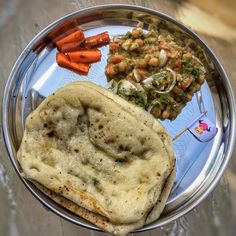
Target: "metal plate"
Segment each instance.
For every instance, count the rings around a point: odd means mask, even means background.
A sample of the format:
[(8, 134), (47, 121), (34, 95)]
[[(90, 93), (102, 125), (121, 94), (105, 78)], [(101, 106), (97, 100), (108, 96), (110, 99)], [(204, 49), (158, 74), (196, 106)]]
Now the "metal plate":
[(79, 225), (92, 229), (98, 230), (98, 228), (60, 206), (48, 198), (32, 184), (20, 176), (21, 169), (16, 159), (16, 153), (20, 144), (23, 132), (25, 119), (28, 114), (39, 105), (43, 99), (68, 82), (80, 80), (86, 80), (94, 82), (102, 86), (106, 85), (106, 78), (104, 72), (109, 47), (102, 47), (102, 61), (93, 65), (87, 77), (79, 75), (57, 66), (55, 59), (56, 49), (52, 41), (59, 35), (79, 25), (85, 32), (87, 37), (107, 30), (111, 36), (121, 35), (138, 25), (146, 30), (159, 27), (164, 27), (181, 32), (185, 36), (192, 40), (195, 45), (208, 59), (208, 65), (211, 71), (207, 83), (205, 82), (200, 92), (193, 97), (175, 121), (168, 121), (162, 122), (172, 137), (184, 128), (203, 111), (208, 110), (207, 116), (216, 123), (218, 130), (216, 137), (211, 142), (201, 143), (186, 132), (174, 142), (174, 148), (177, 159), (177, 173), (174, 185), (170, 195), (164, 212), (158, 220), (137, 231), (149, 230), (168, 223), (184, 214), (199, 204), (214, 188), (222, 175), (231, 155), (235, 136), (235, 102), (229, 81), (221, 65), (214, 55), (198, 36), (173, 19), (159, 12), (144, 8), (125, 5), (106, 5), (79, 11), (64, 17), (53, 23), (37, 35), (24, 50), (16, 62), (9, 77), (4, 94), (2, 111), (3, 131), (5, 143), (12, 163), (19, 176), (31, 193), (47, 207), (59, 215)]

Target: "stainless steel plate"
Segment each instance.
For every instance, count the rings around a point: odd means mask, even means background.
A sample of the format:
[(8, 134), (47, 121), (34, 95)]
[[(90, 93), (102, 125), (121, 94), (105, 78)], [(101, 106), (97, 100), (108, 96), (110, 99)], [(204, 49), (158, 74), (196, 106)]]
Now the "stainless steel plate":
[(221, 65), (209, 48), (203, 43), (199, 37), (184, 26), (173, 19), (159, 12), (144, 8), (125, 5), (106, 5), (79, 11), (64, 17), (50, 25), (35, 37), (24, 50), (16, 62), (8, 79), (3, 100), (2, 116), (4, 137), (9, 156), (16, 171), (21, 179), (34, 196), (55, 213), (79, 225), (92, 229), (98, 228), (55, 203), (38, 190), (35, 186), (20, 176), (21, 169), (16, 159), (16, 153), (20, 144), (24, 127), (25, 118), (43, 99), (68, 82), (80, 80), (86, 80), (94, 82), (102, 86), (106, 85), (106, 80), (104, 72), (108, 50), (107, 46), (102, 48), (102, 61), (93, 65), (87, 77), (81, 76), (57, 66), (55, 59), (56, 50), (53, 43), (56, 37), (70, 30), (79, 25), (85, 32), (86, 36), (93, 35), (107, 30), (111, 36), (122, 35), (135, 26), (141, 27), (145, 30), (161, 27), (180, 32), (181, 35), (190, 39), (193, 45), (207, 60), (207, 66), (209, 71), (207, 83), (203, 85), (201, 90), (185, 108), (175, 121), (162, 122), (172, 136), (179, 132), (204, 110), (208, 111), (207, 116), (215, 122), (219, 130), (213, 141), (206, 143), (200, 143), (187, 132), (174, 142), (174, 147), (177, 159), (177, 174), (174, 186), (168, 200), (165, 210), (160, 219), (144, 227), (138, 231), (148, 230), (168, 223), (184, 214), (200, 203), (214, 188), (222, 175), (231, 155), (235, 137), (235, 102), (229, 81)]

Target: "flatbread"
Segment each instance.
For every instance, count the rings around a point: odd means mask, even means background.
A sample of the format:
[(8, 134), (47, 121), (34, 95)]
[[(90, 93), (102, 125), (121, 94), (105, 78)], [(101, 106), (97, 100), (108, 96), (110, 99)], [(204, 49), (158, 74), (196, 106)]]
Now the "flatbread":
[(136, 107), (133, 103), (127, 102), (127, 101), (108, 90), (104, 90), (102, 87), (98, 86), (94, 86), (94, 84), (90, 82), (85, 81), (81, 82), (82, 81), (78, 82), (75, 82), (69, 83), (65, 86), (73, 86), (78, 83), (79, 84), (83, 83), (83, 86), (86, 86), (91, 88), (97, 91), (111, 99), (115, 102), (119, 104), (125, 111), (129, 113), (145, 125), (152, 129), (158, 134), (160, 135), (161, 139), (165, 146), (167, 152), (170, 159), (171, 165), (175, 165), (175, 154), (174, 154), (172, 141), (168, 133), (164, 127), (155, 119), (153, 117), (150, 113), (146, 112), (141, 108), (137, 106)]
[(26, 127), (20, 148), (17, 155), (25, 176), (32, 181), (39, 183), (43, 192), (60, 204), (103, 229), (114, 234), (123, 235), (148, 223), (158, 218), (163, 210), (172, 185), (175, 174), (175, 159), (172, 144), (167, 132), (152, 116), (109, 91), (88, 82), (75, 82), (69, 84), (44, 100), (37, 109), (26, 118)]

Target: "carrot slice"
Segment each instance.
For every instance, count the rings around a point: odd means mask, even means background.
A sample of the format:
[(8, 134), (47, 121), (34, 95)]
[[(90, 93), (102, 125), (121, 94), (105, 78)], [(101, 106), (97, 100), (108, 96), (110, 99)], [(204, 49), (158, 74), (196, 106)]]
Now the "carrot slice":
[(63, 38), (64, 38), (69, 35), (75, 32), (76, 31), (78, 31), (78, 27), (75, 26), (78, 24), (74, 25), (74, 23), (70, 24), (67, 24), (63, 26), (62, 26), (50, 33), (49, 33), (48, 37), (55, 43)]
[(76, 41), (80, 41), (84, 40), (84, 34), (82, 30), (78, 30), (78, 31), (72, 33), (56, 42), (57, 47), (60, 49), (64, 43), (65, 44), (70, 43)]
[(106, 45), (110, 42), (110, 38), (108, 32), (102, 32), (104, 33), (100, 33), (100, 34), (89, 37), (88, 36), (85, 40), (85, 47), (87, 48), (91, 48), (98, 47)]
[(58, 65), (65, 68), (70, 69), (73, 71), (78, 72), (76, 73), (87, 75), (89, 71), (89, 69), (91, 65), (89, 64), (80, 63), (76, 63), (71, 61), (70, 60), (68, 56), (58, 52), (56, 56), (56, 60)]
[(64, 44), (59, 48), (58, 48), (60, 52), (65, 53), (75, 51), (81, 48), (82, 42), (83, 41), (75, 41), (70, 43)]
[(101, 52), (97, 49), (91, 49), (89, 50), (82, 50), (73, 52), (69, 52), (68, 55), (70, 59), (72, 62), (89, 63), (96, 62), (100, 60), (101, 58)]

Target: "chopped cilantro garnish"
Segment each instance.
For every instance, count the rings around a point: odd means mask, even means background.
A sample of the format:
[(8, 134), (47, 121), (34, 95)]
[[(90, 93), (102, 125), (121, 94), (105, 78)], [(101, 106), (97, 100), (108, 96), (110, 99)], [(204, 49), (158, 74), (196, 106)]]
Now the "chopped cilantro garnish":
[(200, 73), (198, 68), (193, 68), (192, 72), (191, 72), (195, 79), (198, 79), (200, 74)]
[(186, 59), (182, 61), (183, 73), (184, 74), (188, 75), (191, 74), (191, 73), (193, 66), (191, 62), (188, 60)]
[(160, 103), (163, 104), (168, 104), (170, 101), (170, 96), (166, 95), (161, 95), (159, 99)]
[(144, 108), (146, 107), (146, 102), (143, 98), (139, 97), (134, 97), (130, 100), (132, 101), (137, 105)]
[(147, 106), (147, 96), (146, 92), (140, 91), (135, 91), (134, 93), (124, 97), (126, 98), (126, 99), (132, 102), (141, 107), (146, 108)]
[(155, 79), (163, 77), (166, 77), (167, 76), (167, 72), (166, 71), (162, 71), (154, 75), (153, 76), (154, 80)]
[(190, 64), (189, 60), (183, 60), (182, 63), (183, 66), (187, 68), (191, 67), (191, 62)]

